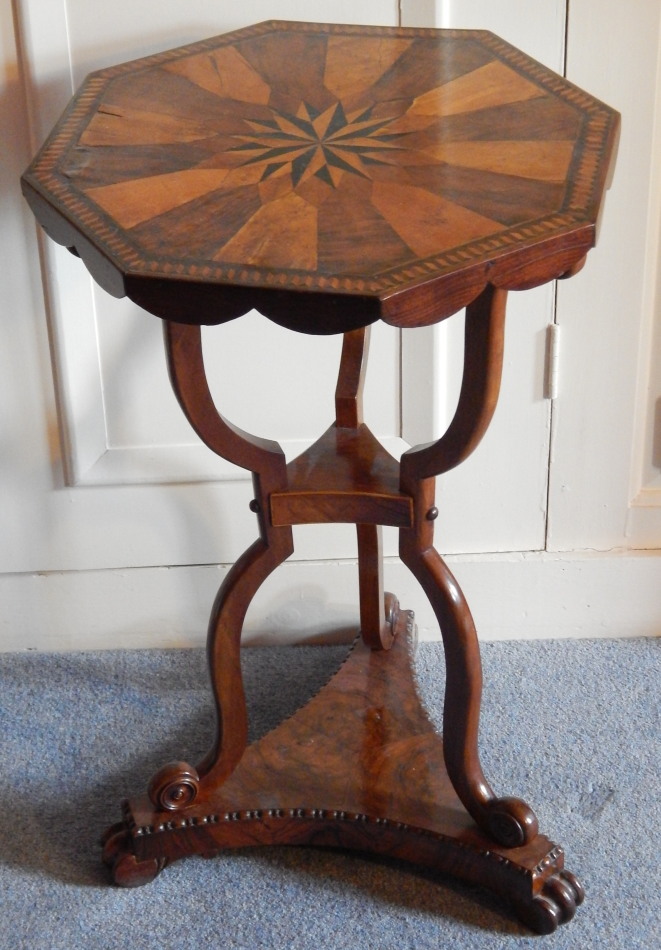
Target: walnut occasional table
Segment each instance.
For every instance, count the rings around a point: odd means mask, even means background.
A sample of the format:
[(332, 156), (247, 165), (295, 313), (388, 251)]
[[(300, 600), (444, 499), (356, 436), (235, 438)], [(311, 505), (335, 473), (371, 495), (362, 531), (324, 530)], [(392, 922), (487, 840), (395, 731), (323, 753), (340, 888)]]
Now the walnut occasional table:
[[(522, 920), (540, 933), (570, 919), (583, 896), (581, 885), (564, 866), (563, 851), (542, 835), (530, 806), (518, 798), (496, 796), (482, 772), (478, 750), (481, 674), (478, 642), (468, 605), (433, 543), (435, 478), (465, 459), (483, 436), (496, 405), (501, 371), (506, 293), (573, 274), (592, 245), (618, 127), (618, 114), (490, 33), (269, 22), (95, 73), (87, 79), (21, 181), (25, 196), (48, 235), (80, 256), (98, 284), (163, 319), (171, 383), (191, 425), (213, 452), (252, 472), (259, 539), (241, 556), (218, 593), (209, 627), (208, 654), (217, 718), (215, 743), (200, 764), (169, 763), (152, 778), (147, 795), (124, 803), (124, 818), (105, 835), (104, 855), (116, 883), (133, 887), (150, 881), (172, 860), (254, 844), (336, 846), (390, 855), (484, 885), (503, 896)], [(263, 580), (293, 552), (292, 524), (350, 522), (358, 527), (361, 637), (332, 681), (293, 717), (248, 748), (240, 659), (241, 630), (248, 604)], [(344, 334), (333, 424), (308, 451), (287, 465), (280, 445), (238, 431), (216, 411), (205, 378), (200, 327), (235, 319), (253, 308), (288, 329), (315, 334)], [(411, 448), (397, 464), (362, 422), (361, 391), (369, 324), (379, 319), (401, 328), (421, 327), (443, 319), (467, 306), (463, 384), (455, 417), (437, 443)], [(401, 558), (421, 583), (438, 617), (446, 653), (444, 739), (438, 737), (418, 697), (410, 660), (415, 638), (413, 616), (383, 591), (380, 525), (399, 527)]]

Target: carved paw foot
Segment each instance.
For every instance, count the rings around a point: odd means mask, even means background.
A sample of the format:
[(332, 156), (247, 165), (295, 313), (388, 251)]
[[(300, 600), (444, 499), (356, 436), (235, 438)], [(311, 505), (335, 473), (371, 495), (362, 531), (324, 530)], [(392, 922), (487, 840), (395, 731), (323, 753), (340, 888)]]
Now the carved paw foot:
[(110, 827), (102, 839), (103, 851), (103, 861), (111, 870), (113, 882), (118, 886), (127, 887), (137, 887), (152, 882), (167, 863), (165, 858), (142, 861), (138, 861), (132, 849), (132, 842), (130, 834), (124, 823), (119, 823)]
[(577, 907), (583, 902), (585, 894), (582, 886), (574, 874), (566, 870), (562, 870), (547, 879), (542, 890), (528, 905), (517, 905), (517, 913), (522, 922), (538, 934), (549, 934), (554, 932), (559, 925), (569, 922), (575, 915)]
[(538, 822), (534, 813), (524, 801), (516, 798), (508, 797), (491, 800), (487, 806), (486, 823), (486, 830), (495, 841), (504, 847), (510, 848), (519, 847), (532, 841), (538, 835)]

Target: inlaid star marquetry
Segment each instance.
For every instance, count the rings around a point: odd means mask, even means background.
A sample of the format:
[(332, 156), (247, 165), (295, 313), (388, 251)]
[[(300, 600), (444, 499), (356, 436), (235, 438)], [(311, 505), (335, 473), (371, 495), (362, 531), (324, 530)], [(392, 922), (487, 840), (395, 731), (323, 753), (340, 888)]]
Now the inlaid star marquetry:
[(389, 164), (384, 154), (405, 147), (395, 143), (406, 136), (406, 132), (392, 133), (387, 131), (390, 119), (374, 120), (372, 107), (347, 116), (340, 101), (320, 113), (308, 103), (303, 103), (295, 116), (273, 109), (273, 120), (254, 120), (249, 123), (254, 130), (253, 135), (240, 135), (241, 143), (233, 147), (233, 151), (241, 151), (249, 156), (244, 164), (261, 164), (264, 168), (261, 180), (279, 173), (290, 175), (294, 187), (314, 175), (335, 189), (340, 182), (344, 171), (370, 179), (370, 164)]
[(455, 302), (459, 274), (467, 297), (490, 280), (511, 287), (544, 281), (573, 266), (594, 243), (594, 231), (617, 127), (616, 113), (490, 33), (270, 22), (91, 74), (23, 178), (24, 193), (54, 239), (75, 248), (102, 286), (159, 313), (172, 306), (170, 289), (184, 287), (204, 312), (196, 317), (179, 302), (179, 317), (217, 323), (249, 305), (268, 305), (267, 292), (278, 288), (296, 310), (321, 295), (330, 314), (353, 297), (370, 312), (398, 324), (404, 321), (400, 304), (412, 289), (425, 286), (426, 312), (405, 319), (428, 322)]

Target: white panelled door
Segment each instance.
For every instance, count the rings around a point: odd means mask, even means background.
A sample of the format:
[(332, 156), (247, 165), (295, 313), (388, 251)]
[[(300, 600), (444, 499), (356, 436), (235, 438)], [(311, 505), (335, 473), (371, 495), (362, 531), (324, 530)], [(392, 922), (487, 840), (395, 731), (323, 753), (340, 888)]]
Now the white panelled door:
[[(249, 519), (227, 514), (244, 505), (249, 488), (245, 474), (213, 456), (198, 442), (177, 408), (166, 377), (158, 322), (126, 300), (117, 300), (97, 289), (77, 260), (47, 242), (43, 250), (50, 270), (48, 288), (60, 393), (60, 423), (66, 432), (66, 486), (48, 504), (69, 524), (65, 531), (50, 532), (49, 556), (26, 557), (25, 569), (48, 570), (232, 561), (255, 530)], [(541, 387), (544, 328), (551, 316), (552, 292), (546, 288), (512, 301), (503, 401), (492, 431), (471, 465), (449, 476), (440, 494), (442, 547), (445, 551), (538, 550), (544, 542), (549, 412)], [(58, 23), (48, 0), (23, 0), (23, 23), (38, 137), (45, 134), (72, 92), (89, 70), (269, 17), (273, 4), (257, 1), (211, 9), (205, 2), (159, 4), (156, 27), (152, 4), (128, 2), (93, 8), (83, 0), (68, 0)], [(291, 457), (323, 431), (332, 417), (332, 396), (341, 340), (295, 337), (256, 314), (204, 333), (212, 386), (226, 415), (248, 430), (278, 438)], [(411, 331), (403, 339), (404, 399), (400, 395), (400, 340), (398, 332), (377, 325), (370, 355), (367, 403), (368, 423), (393, 452), (402, 451), (401, 434), (411, 442), (427, 439), (432, 421), (437, 431), (449, 421), (462, 350), (441, 353), (440, 338), (456, 338), (461, 319), (433, 339), (432, 362), (424, 379), (418, 352), (430, 334)], [(398, 4), (385, 0), (356, 4), (317, 1), (278, 3), (278, 17), (398, 24)], [(301, 531), (296, 557), (355, 557), (353, 532), (333, 527), (316, 536)], [(550, 28), (556, 3), (545, 2), (544, 44), (532, 51), (555, 66), (562, 57), (562, 31)], [(194, 525), (181, 536), (182, 512), (212, 506), (216, 529), (196, 532)], [(226, 353), (232, 353), (229, 371), (216, 371)], [(160, 528), (146, 529), (146, 510)], [(253, 402), (246, 402), (246, 392), (256, 392)], [(109, 510), (114, 528), (107, 534)], [(66, 551), (56, 539), (66, 536)]]
[[(651, 176), (655, 143), (661, 142), (658, 118), (659, 4), (633, 0), (624, 21), (617, 0), (400, 0), (244, 0), (239, 4), (211, 4), (206, 0), (119, 0), (105, 5), (81, 0), (17, 0), (13, 7), (22, 63), (13, 48), (11, 14), (1, 13), (5, 87), (3, 125), (11, 134), (9, 162), (3, 162), (2, 259), (14, 262), (5, 276), (2, 365), (4, 463), (0, 469), (0, 591), (11, 606), (0, 612), (4, 648), (133, 645), (189, 642), (203, 635), (204, 616), (224, 568), (206, 566), (232, 563), (256, 535), (249, 478), (201, 447), (183, 418), (167, 383), (159, 320), (97, 289), (78, 260), (46, 240), (35, 242), (35, 225), (18, 192), (18, 176), (83, 78), (91, 70), (271, 18), (376, 24), (490, 29), (546, 64), (577, 82), (626, 113), (613, 197), (608, 199), (600, 246), (583, 273), (558, 291), (552, 286), (510, 295), (503, 389), (493, 425), (473, 457), (439, 483), (437, 545), (442, 552), (471, 555), (476, 565), (515, 563), (545, 565), (546, 550), (658, 546), (661, 538), (659, 399), (661, 337), (651, 317), (658, 287), (658, 259), (645, 254), (645, 243), (660, 238), (661, 178)], [(244, 428), (279, 440), (292, 457), (331, 422), (340, 340), (291, 334), (256, 314), (203, 332), (212, 388), (224, 415)], [(461, 314), (435, 328), (400, 332), (381, 324), (374, 329), (366, 391), (366, 421), (393, 452), (440, 434), (451, 416), (460, 380)], [(346, 592), (356, 553), (353, 526), (320, 526), (297, 530), (296, 565), (283, 567), (256, 607), (257, 627), (293, 629), (358, 615), (354, 589)], [(556, 319), (563, 334), (559, 397), (553, 404), (544, 393), (546, 330)], [(393, 563), (394, 587), (425, 626), (422, 597)], [(505, 603), (498, 624), (515, 629), (516, 619)], [(173, 636), (172, 610), (185, 625)], [(388, 554), (396, 551), (394, 534), (387, 534)], [(626, 264), (619, 253), (623, 243), (630, 247)]]
[[(555, 287), (549, 286), (509, 295), (504, 372), (499, 405), (487, 435), (473, 456), (439, 482), (438, 544), (444, 552), (495, 552), (543, 550), (545, 544), (551, 404), (545, 397), (545, 352), (548, 326), (554, 322)], [(538, 0), (532, 16), (529, 0), (486, 3), (482, 0), (437, 0), (433, 2), (403, 0), (402, 25), (466, 29), (488, 29), (556, 71), (562, 72), (565, 52), (565, 0)], [(427, 440), (439, 435), (450, 420), (459, 390), (462, 347), (462, 319), (461, 315), (434, 328), (416, 331), (403, 339), (404, 369), (403, 405), (405, 438), (410, 441)], [(420, 418), (418, 406), (425, 398), (417, 392), (421, 365), (424, 369), (423, 384), (434, 384), (433, 413)]]
[[(177, 405), (167, 380), (160, 323), (128, 301), (113, 299), (96, 287), (78, 261), (49, 241), (42, 241), (58, 400), (58, 423), (63, 435), (62, 482), (39, 499), (48, 514), (40, 520), (48, 537), (37, 536), (13, 550), (4, 569), (43, 572), (231, 562), (254, 539), (255, 519), (247, 510), (251, 489), (250, 475), (213, 456), (195, 437)], [(273, 17), (274, 5), (266, 0), (248, 0), (241, 4), (210, 5), (203, 0), (154, 4), (145, 0), (121, 0), (111, 5), (91, 5), (83, 0), (66, 0), (55, 9), (49, 0), (22, 0), (19, 7), (36, 141), (44, 138), (76, 87), (91, 70)], [(212, 388), (225, 415), (243, 427), (280, 441), (291, 457), (320, 434), (333, 419), (333, 394), (341, 341), (292, 335), (255, 313), (233, 324), (205, 331), (205, 350)], [(385, 396), (369, 399), (374, 428), (394, 452), (402, 449), (399, 437), (399, 336), (389, 328), (379, 326), (371, 349)], [(398, 25), (396, 0), (368, 0), (360, 5), (326, 0), (279, 2), (277, 17)], [(355, 557), (353, 532), (334, 527), (326, 533), (323, 553), (309, 533), (302, 533), (296, 556)]]
[(624, 10), (615, 0), (570, 0), (567, 76), (622, 112), (622, 132), (614, 178), (604, 209), (598, 248), (580, 278), (558, 286), (558, 318), (563, 334), (563, 376), (555, 409), (556, 433), (550, 489), (549, 546), (550, 550), (654, 550), (661, 545), (661, 3), (635, 0)]

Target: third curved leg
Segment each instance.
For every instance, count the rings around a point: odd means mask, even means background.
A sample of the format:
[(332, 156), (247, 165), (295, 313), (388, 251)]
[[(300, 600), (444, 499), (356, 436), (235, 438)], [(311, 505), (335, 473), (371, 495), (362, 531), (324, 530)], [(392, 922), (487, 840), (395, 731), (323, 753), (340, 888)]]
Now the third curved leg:
[(210, 618), (207, 647), (208, 662), (216, 708), (217, 727), (213, 745), (198, 768), (201, 779), (212, 786), (222, 783), (237, 765), (247, 744), (247, 715), (240, 660), (240, 638), (246, 612), (256, 592), (273, 570), (293, 552), (291, 529), (272, 529), (268, 544), (263, 537), (254, 542), (233, 566), (218, 593)]
[(402, 529), (400, 533), (400, 557), (420, 583), (428, 597), (439, 623), (443, 639), (446, 664), (446, 681), (444, 711), (444, 755), (448, 774), (461, 801), (479, 826), (500, 844), (509, 847), (519, 846), (533, 839), (538, 833), (537, 819), (528, 805), (518, 798), (498, 798), (485, 777), (480, 763), (478, 742), (482, 679), (479, 645), (474, 623), (464, 595), (450, 570), (432, 545), (418, 543), (419, 533), (412, 529)]
[(359, 588), (361, 633), (365, 643), (373, 649), (390, 649), (394, 638), (397, 613), (399, 605), (395, 596), (384, 591), (383, 582), (382, 533), (380, 525), (366, 524), (356, 524), (357, 529), (359, 564)]
[(149, 796), (155, 807), (170, 811), (184, 809), (207, 790), (218, 787), (236, 767), (247, 744), (247, 717), (240, 662), (240, 638), (246, 611), (255, 593), (269, 574), (293, 552), (292, 528), (272, 526), (269, 514), (270, 494), (286, 485), (286, 461), (281, 446), (242, 431), (227, 421), (217, 410), (206, 379), (200, 326), (165, 322), (164, 332), (169, 372), (175, 394), (189, 422), (202, 439), (216, 454), (253, 473), (254, 499), (250, 507), (258, 516), (260, 536), (243, 554), (229, 572), (217, 595), (209, 624), (207, 652), (216, 710), (216, 734), (211, 749), (196, 769), (185, 762), (170, 762), (155, 774), (149, 785)]

